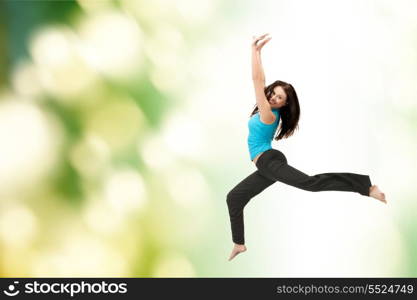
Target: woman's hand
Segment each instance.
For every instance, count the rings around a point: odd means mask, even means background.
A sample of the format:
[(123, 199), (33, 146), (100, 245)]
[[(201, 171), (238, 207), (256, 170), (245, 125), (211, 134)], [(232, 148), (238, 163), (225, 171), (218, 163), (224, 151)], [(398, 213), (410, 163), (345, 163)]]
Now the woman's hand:
[(252, 49), (256, 51), (261, 51), (262, 47), (273, 37), (266, 37), (268, 34), (269, 33), (262, 35), (258, 37), (253, 36), (252, 45)]

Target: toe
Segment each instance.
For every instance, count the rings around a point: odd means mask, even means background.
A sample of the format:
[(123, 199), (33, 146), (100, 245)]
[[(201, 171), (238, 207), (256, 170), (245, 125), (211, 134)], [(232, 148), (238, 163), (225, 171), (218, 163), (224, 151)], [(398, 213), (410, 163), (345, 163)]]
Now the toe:
[(230, 256), (229, 259), (229, 261), (233, 259), (237, 254), (237, 252), (233, 251)]

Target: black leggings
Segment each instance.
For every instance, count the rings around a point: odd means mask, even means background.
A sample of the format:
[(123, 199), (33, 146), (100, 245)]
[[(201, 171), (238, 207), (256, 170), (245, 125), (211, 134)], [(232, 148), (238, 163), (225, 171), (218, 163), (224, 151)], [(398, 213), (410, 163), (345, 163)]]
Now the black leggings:
[(261, 154), (256, 163), (257, 170), (244, 179), (231, 190), (227, 195), (227, 202), (231, 224), (232, 238), (233, 242), (237, 244), (244, 244), (244, 217), (243, 210), (249, 200), (277, 181), (305, 190), (314, 192), (325, 191), (341, 191), (356, 192), (365, 196), (369, 196), (369, 189), (371, 185), (370, 176), (351, 173), (324, 173), (310, 176), (298, 170), (287, 164), (287, 160), (284, 154), (280, 151), (276, 149), (270, 149)]

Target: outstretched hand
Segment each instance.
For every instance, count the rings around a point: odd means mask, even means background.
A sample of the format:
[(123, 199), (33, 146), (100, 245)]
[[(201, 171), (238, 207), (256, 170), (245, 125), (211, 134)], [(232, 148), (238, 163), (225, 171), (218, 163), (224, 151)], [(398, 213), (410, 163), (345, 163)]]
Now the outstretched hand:
[(260, 51), (265, 44), (270, 40), (271, 40), (272, 37), (266, 37), (269, 33), (262, 35), (258, 37), (253, 36), (252, 39), (252, 49), (258, 51)]

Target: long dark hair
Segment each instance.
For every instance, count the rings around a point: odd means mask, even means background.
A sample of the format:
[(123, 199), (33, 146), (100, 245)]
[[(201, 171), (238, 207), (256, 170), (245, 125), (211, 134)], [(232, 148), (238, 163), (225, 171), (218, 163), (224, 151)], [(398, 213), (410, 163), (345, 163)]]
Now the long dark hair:
[[(300, 108), (298, 98), (295, 90), (293, 86), (289, 83), (282, 81), (278, 80), (264, 88), (264, 92), (267, 99), (269, 101), (276, 86), (281, 86), (285, 92), (287, 96), (287, 104), (279, 108), (281, 121), (278, 131), (277, 129), (278, 134), (273, 138), (278, 141), (283, 138), (287, 138), (294, 134), (295, 129), (298, 129), (298, 124), (300, 116)], [(255, 104), (255, 108), (251, 114), (250, 117), (257, 113), (259, 109), (258, 108), (257, 104)]]

